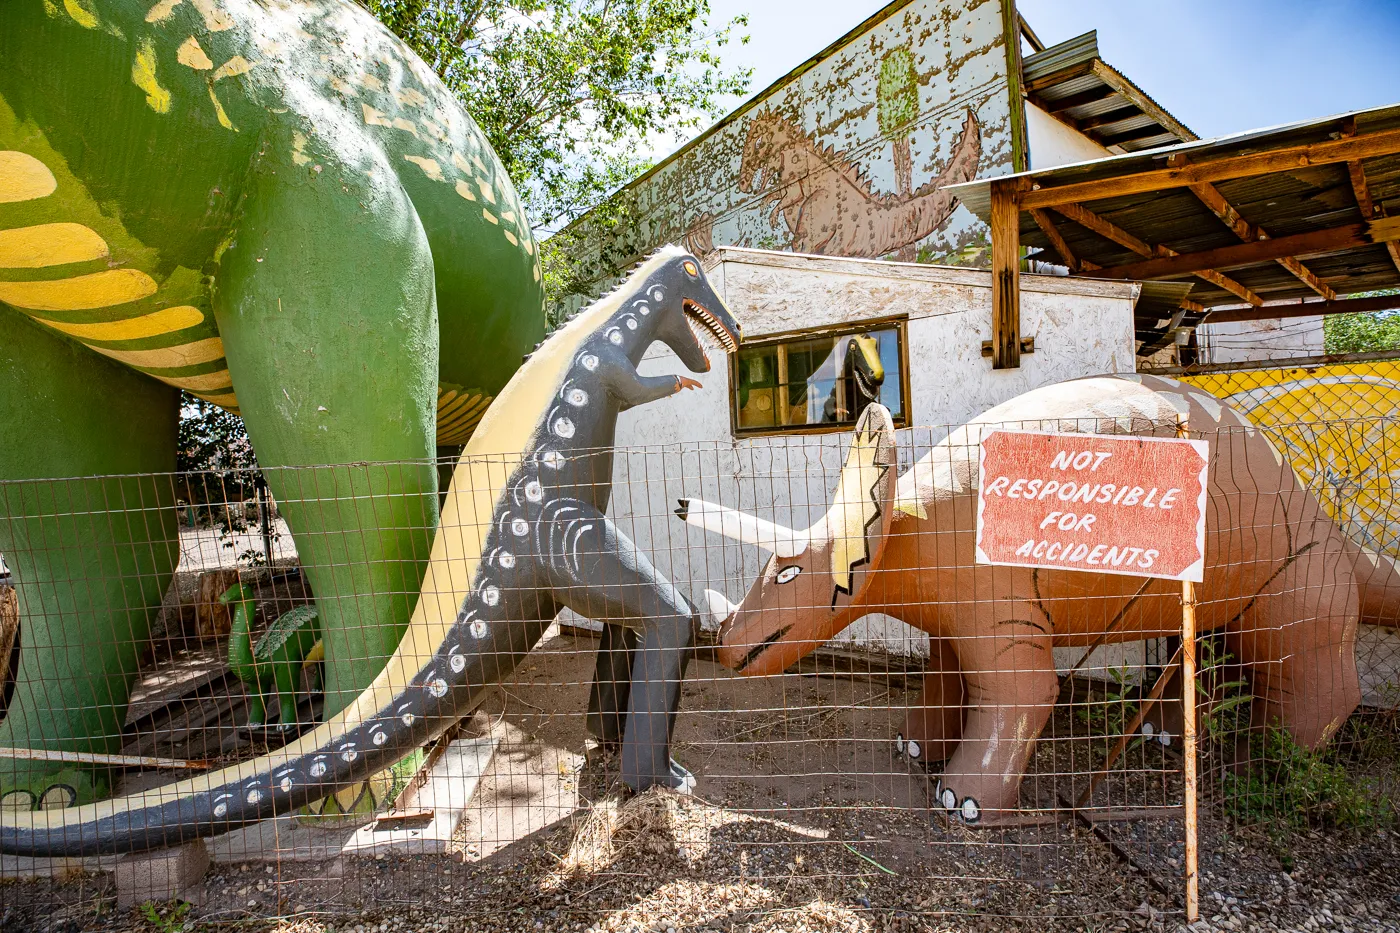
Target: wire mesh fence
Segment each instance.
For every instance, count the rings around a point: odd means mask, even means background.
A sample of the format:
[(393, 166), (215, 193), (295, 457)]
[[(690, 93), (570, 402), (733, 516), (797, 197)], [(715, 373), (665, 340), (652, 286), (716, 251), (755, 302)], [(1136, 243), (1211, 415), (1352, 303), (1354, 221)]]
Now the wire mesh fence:
[[(463, 915), (559, 929), (924, 928), (958, 918), (996, 925), (1008, 918), (1147, 926), (1180, 917), (1185, 853), (1180, 586), (1140, 577), (976, 565), (972, 550), (980, 431), (922, 428), (897, 431), (884, 548), (846, 614), (832, 612), (834, 563), (804, 566), (856, 466), (850, 434), (587, 452), (588, 479), (557, 495), (583, 501), (612, 486), (606, 527), (548, 511), (552, 490), (523, 483), (519, 458), (0, 482), (0, 549), (11, 576), (0, 594), (0, 805), (5, 813), (0, 892), (13, 919), (112, 915), (143, 899), (137, 879), (153, 857), (119, 857), (119, 850), (209, 837), (196, 864), (198, 913), (211, 920), (315, 913), (334, 926), (402, 908), (429, 922)], [(1211, 424), (1213, 475), (1198, 642), (1203, 916), (1235, 923), (1241, 907), (1223, 900), (1258, 861), (1262, 903), (1280, 871), (1335, 840), (1340, 858), (1393, 866), (1400, 664), (1397, 504), (1396, 418), (1380, 411), (1368, 418)], [(673, 585), (694, 615), (670, 746), (679, 793), (630, 791), (626, 746), (628, 691), (647, 687), (627, 631), (649, 629), (632, 596)], [(703, 502), (753, 519), (728, 538), (686, 522)], [(1121, 433), (1142, 428), (1131, 419), (999, 427)], [(740, 618), (770, 620), (756, 639)]]

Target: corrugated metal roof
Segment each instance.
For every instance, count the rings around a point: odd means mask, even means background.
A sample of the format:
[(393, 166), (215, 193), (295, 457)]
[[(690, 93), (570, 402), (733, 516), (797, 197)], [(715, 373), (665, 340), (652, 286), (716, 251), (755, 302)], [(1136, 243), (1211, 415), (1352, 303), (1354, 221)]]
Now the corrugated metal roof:
[(1115, 152), (1136, 151), (1196, 138), (1193, 133), (1152, 98), (1100, 58), (1096, 31), (1092, 31), (1024, 58), (1022, 64), (1023, 85), (1030, 100), (1053, 117)]
[[(1238, 216), (1269, 239), (1325, 231), (1400, 216), (1400, 153), (1389, 153), (1390, 143), (1358, 161), (1377, 212), (1363, 217), (1351, 169), (1346, 162), (1323, 162), (1217, 181), (1212, 186)], [(1070, 217), (1076, 205), (1147, 245), (1154, 257), (1241, 246), (1245, 240), (1202, 201), (1202, 194), (1176, 180), (1163, 179), (1161, 188), (1101, 198), (1085, 197), (1062, 212), (1051, 206), (1045, 211), (1074, 259), (1106, 268), (1140, 262), (1143, 255)], [(1221, 160), (1338, 140), (1400, 130), (1400, 105), (1392, 105), (1112, 157), (1000, 178), (1021, 178), (1048, 204), (1046, 194), (1064, 185), (1113, 180), (1183, 165), (1199, 170)], [(1319, 291), (1306, 281), (1309, 274), (1340, 297), (1400, 286), (1400, 253), (1381, 243), (1355, 244), (1343, 249), (1300, 254), (1289, 261), (1302, 263), (1302, 276), (1275, 258), (1220, 269), (1227, 282), (1208, 280), (1210, 270), (1164, 275), (1160, 278), (1194, 283), (1188, 300), (1209, 307), (1320, 299)], [(1038, 259), (1066, 263), (1029, 210), (1021, 212), (1019, 228), (1022, 244), (1043, 250)], [(949, 187), (974, 214), (989, 222), (991, 178)], [(1186, 158), (1168, 164), (1175, 154)]]

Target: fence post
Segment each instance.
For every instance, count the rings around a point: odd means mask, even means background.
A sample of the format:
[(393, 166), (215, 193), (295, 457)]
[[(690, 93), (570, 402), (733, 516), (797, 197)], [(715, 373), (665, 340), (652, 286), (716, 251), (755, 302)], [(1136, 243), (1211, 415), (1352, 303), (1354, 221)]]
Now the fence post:
[[(1185, 875), (1186, 923), (1194, 923), (1199, 917), (1197, 746), (1196, 685), (1196, 587), (1194, 582), (1185, 579), (1182, 583), (1182, 627), (1181, 664), (1183, 728), (1182, 732), (1184, 771)], [(1177, 437), (1189, 437), (1189, 419), (1184, 415), (1178, 422)]]

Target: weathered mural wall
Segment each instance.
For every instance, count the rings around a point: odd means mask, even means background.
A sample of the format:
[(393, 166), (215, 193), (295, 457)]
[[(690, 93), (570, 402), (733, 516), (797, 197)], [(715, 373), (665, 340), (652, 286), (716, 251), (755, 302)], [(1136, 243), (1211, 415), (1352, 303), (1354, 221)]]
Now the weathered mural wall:
[(620, 193), (628, 221), (612, 230), (590, 234), (586, 217), (576, 229), (584, 241), (583, 259), (598, 291), (651, 248), (667, 241), (682, 241), (702, 258), (718, 246), (731, 245), (833, 255), (981, 266), (989, 244), (985, 226), (938, 187), (1012, 170), (1012, 116), (1002, 0), (914, 0), (877, 18), (805, 68), (795, 72)]

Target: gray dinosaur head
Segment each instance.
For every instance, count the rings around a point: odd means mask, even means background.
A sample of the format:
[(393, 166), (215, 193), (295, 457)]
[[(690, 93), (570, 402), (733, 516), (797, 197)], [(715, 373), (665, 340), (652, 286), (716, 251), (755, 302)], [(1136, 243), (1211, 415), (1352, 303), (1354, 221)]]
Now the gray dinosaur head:
[(742, 330), (707, 279), (698, 259), (680, 247), (664, 246), (643, 264), (650, 267), (649, 273), (634, 285), (629, 282), (630, 293), (624, 297), (619, 313), (609, 325), (617, 333), (616, 341), (635, 364), (653, 341), (660, 341), (670, 348), (691, 372), (708, 372), (712, 365), (698, 336), (702, 329), (711, 333), (727, 353), (737, 351)]

